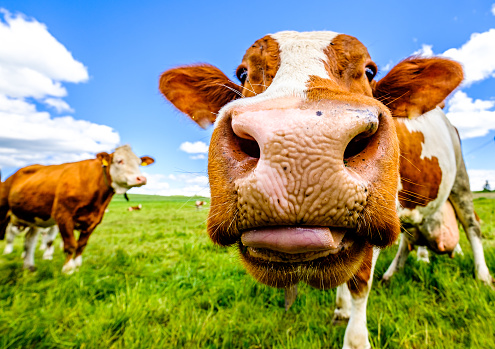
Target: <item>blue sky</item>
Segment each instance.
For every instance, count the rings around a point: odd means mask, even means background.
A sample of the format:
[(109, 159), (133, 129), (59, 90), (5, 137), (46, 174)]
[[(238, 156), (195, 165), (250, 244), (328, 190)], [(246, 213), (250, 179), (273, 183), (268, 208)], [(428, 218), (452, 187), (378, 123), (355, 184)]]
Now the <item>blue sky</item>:
[(266, 34), (284, 30), (330, 30), (355, 36), (368, 47), (371, 56), (380, 68), (379, 79), (393, 65), (413, 53), (446, 55), (461, 60), (469, 72), (466, 82), (451, 99), (446, 110), (453, 123), (460, 128), (465, 156), (472, 180), (472, 188), (478, 190), (487, 178), (495, 188), (495, 1), (417, 1), (413, 3), (400, 1), (369, 2), (297, 1), (270, 2), (194, 1), (0, 1), (0, 74), (0, 96), (0, 156), (2, 179), (29, 163), (53, 163), (79, 160), (93, 156), (98, 151), (109, 151), (118, 144), (130, 144), (138, 155), (151, 155), (157, 162), (143, 171), (150, 177), (148, 186), (131, 191), (153, 194), (208, 194), (207, 186), (205, 145), (209, 144), (211, 130), (202, 130), (166, 102), (157, 89), (159, 74), (167, 69), (182, 64), (206, 62), (216, 65), (232, 78), (245, 50), (256, 40)]

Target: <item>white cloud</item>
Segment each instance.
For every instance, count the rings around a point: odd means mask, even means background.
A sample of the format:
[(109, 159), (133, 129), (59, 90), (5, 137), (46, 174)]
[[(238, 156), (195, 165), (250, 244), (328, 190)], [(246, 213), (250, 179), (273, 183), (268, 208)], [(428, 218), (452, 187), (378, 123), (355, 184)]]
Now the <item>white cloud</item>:
[(473, 33), (468, 41), (460, 48), (452, 48), (444, 52), (443, 56), (451, 58), (463, 64), (465, 75), (465, 80), (463, 83), (464, 86), (468, 86), (475, 82), (483, 80), (490, 77), (495, 77), (495, 29), (491, 29), (486, 32), (480, 33)]
[(48, 111), (39, 111), (34, 101), (60, 112), (73, 112), (72, 108), (61, 98), (68, 94), (62, 82), (78, 83), (88, 81), (88, 75), (86, 67), (75, 59), (69, 51), (49, 33), (46, 26), (33, 19), (28, 19), (23, 14), (14, 15), (0, 8), (0, 126), (0, 167), (21, 167), (34, 163), (50, 164), (75, 161), (93, 157), (95, 152), (110, 151), (118, 145), (120, 138), (117, 132), (108, 126), (96, 124), (85, 120), (77, 120), (71, 116), (53, 117)]
[(430, 57), (434, 55), (432, 48), (433, 46), (431, 45), (423, 44), (421, 48), (413, 53), (413, 55), (425, 57)]
[(495, 16), (495, 2), (493, 5), (492, 3), (491, 11), (494, 16)]
[(472, 191), (481, 191), (486, 181), (488, 180), (490, 185), (493, 191), (495, 188), (495, 170), (488, 170), (472, 169), (468, 171), (470, 182), (470, 186)]
[[(12, 16), (6, 9), (0, 9), (0, 14), (4, 15), (5, 22), (0, 21), (0, 36), (2, 40), (0, 47), (0, 61), (1, 65), (8, 68), (3, 70), (11, 73), (6, 78), (19, 77), (38, 78), (43, 77), (54, 81), (81, 82), (88, 80), (87, 68), (81, 63), (75, 60), (69, 51), (49, 33), (45, 25), (33, 19), (28, 19), (22, 15)], [(15, 79), (9, 82), (17, 86), (25, 85), (30, 89), (33, 81), (22, 81)], [(49, 87), (49, 91), (40, 90), (37, 92), (58, 96), (61, 90), (55, 95)], [(5, 80), (6, 76), (0, 76), (0, 81)], [(19, 96), (8, 95), (14, 98)], [(24, 93), (21, 97), (27, 97)]]
[(187, 153), (193, 154), (200, 153), (207, 153), (208, 151), (208, 146), (205, 142), (198, 141), (193, 143), (191, 142), (185, 142), (180, 145), (179, 149)]
[[(473, 33), (468, 41), (459, 48), (451, 48), (441, 55), (459, 61), (463, 66), (465, 75), (465, 79), (460, 88), (470, 86), (472, 83), (495, 77), (495, 37), (495, 28), (482, 33)], [(470, 98), (464, 91), (457, 91), (448, 102), (448, 111), (447, 115), (450, 120), (459, 130), (462, 139), (484, 136), (491, 130), (495, 130), (495, 102), (490, 100), (483, 100)], [(421, 48), (413, 54), (427, 57), (434, 56), (432, 45), (423, 44)]]
[(458, 128), (461, 138), (462, 139), (478, 137), (486, 135), (491, 130), (495, 129), (495, 101), (489, 101), (477, 99), (475, 100), (462, 91), (457, 91), (447, 103), (449, 109), (447, 116), (454, 126)]
[(392, 69), (393, 65), (393, 61), (389, 61), (386, 65), (379, 70), (381, 74), (382, 73), (384, 74), (386, 73)]
[[(170, 175), (142, 173), (147, 177), (147, 183), (145, 186), (138, 188), (134, 188), (131, 193), (168, 196), (172, 195), (195, 196), (210, 196), (209, 188), (207, 184), (208, 180), (206, 176), (199, 176), (191, 174)], [(175, 183), (170, 183), (170, 180), (177, 182)]]
[(48, 98), (44, 100), (44, 103), (51, 107), (53, 107), (58, 113), (65, 112), (74, 112), (74, 111), (66, 102), (61, 99), (55, 98)]
[(190, 159), (195, 160), (199, 160), (206, 159), (206, 156), (203, 154), (200, 154), (196, 155), (190, 156)]

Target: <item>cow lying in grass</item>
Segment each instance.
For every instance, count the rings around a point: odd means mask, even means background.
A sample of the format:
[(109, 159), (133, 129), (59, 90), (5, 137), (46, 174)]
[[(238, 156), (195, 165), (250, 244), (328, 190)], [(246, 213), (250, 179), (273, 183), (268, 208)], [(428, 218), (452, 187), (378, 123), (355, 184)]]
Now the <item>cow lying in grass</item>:
[(207, 204), (205, 203), (207, 202), (198, 200), (196, 201), (195, 202), (195, 206), (197, 210), (198, 210), (205, 206)]
[[(409, 58), (398, 64), (393, 71), (378, 82), (374, 80), (377, 70), (364, 45), (352, 36), (330, 32), (281, 32), (263, 37), (249, 48), (236, 72), (240, 85), (231, 81), (217, 68), (204, 64), (180, 67), (163, 72), (160, 81), (160, 90), (168, 100), (202, 127), (215, 123), (209, 151), (208, 172), (212, 198), (207, 227), (209, 235), (215, 243), (226, 246), (237, 244), (244, 266), (257, 280), (271, 286), (285, 288), (288, 304), (295, 296), (297, 283), (302, 281), (319, 288), (325, 289), (347, 283), (351, 306), (350, 317), (344, 339), (344, 348), (370, 348), (366, 320), (366, 304), (371, 285), (374, 266), (380, 249), (393, 243), (401, 231), (397, 207), (397, 196), (399, 180), (399, 146), (403, 141), (397, 137), (407, 136), (407, 126), (400, 126), (408, 119), (424, 117), (433, 111), (461, 82), (463, 74), (459, 64), (444, 58)], [(338, 300), (346, 298), (341, 287)]]
[[(91, 234), (102, 219), (106, 208), (114, 194), (123, 194), (133, 187), (138, 187), (146, 184), (146, 178), (141, 174), (139, 166), (151, 164), (155, 161), (149, 157), (137, 157), (127, 144), (116, 149), (114, 153), (99, 153), (95, 159), (50, 166), (34, 165), (23, 168), (2, 182), (0, 194), (0, 239), (4, 238), (8, 224), (29, 226), (29, 230), (26, 235), (24, 268), (34, 269), (34, 251), (39, 229), (58, 225), (63, 242), (66, 258), (62, 271), (66, 273), (71, 273), (82, 264), (82, 254)], [(74, 229), (80, 230), (80, 234), (77, 242), (74, 236)]]

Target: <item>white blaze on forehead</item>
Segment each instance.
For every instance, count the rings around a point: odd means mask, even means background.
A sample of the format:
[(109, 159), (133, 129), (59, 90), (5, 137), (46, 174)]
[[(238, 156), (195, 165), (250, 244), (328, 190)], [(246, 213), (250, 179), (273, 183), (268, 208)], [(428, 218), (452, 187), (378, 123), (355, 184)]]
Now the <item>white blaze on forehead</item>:
[(264, 92), (252, 97), (238, 99), (231, 102), (221, 109), (216, 120), (215, 126), (226, 116), (228, 110), (237, 107), (244, 107), (268, 100), (283, 97), (297, 97), (306, 98), (307, 83), (312, 75), (327, 79), (331, 78), (325, 68), (325, 62), (328, 62), (328, 58), (324, 51), (331, 45), (332, 41), (339, 33), (328, 31), (302, 32), (288, 31), (284, 31), (269, 35), (279, 44), (279, 53), (280, 65), (274, 78), (270, 86)]
[(280, 66), (272, 83), (265, 93), (269, 95), (272, 93), (282, 93), (301, 97), (305, 97), (305, 92), (310, 76), (318, 76), (322, 78), (330, 79), (324, 64), (328, 59), (325, 53), (325, 49), (329, 46), (338, 33), (328, 31), (312, 32), (301, 32), (285, 31), (270, 35), (279, 44)]

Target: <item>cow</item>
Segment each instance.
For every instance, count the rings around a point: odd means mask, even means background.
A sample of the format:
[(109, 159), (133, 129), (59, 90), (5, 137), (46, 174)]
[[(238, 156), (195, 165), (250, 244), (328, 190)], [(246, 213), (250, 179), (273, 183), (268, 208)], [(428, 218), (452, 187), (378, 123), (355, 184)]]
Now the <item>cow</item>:
[(401, 236), (399, 248), (395, 257), (383, 278), (388, 281), (395, 272), (403, 267), (409, 253), (414, 245), (426, 246), (437, 253), (453, 255), (458, 250), (459, 234), (457, 218), (462, 225), (472, 248), (475, 262), (475, 274), (478, 279), (488, 284), (493, 282), (484, 257), (479, 220), (474, 210), (468, 175), (462, 155), (459, 135), (455, 127), (451, 124), (442, 110), (439, 107), (417, 118), (397, 118), (396, 127), (399, 136), (401, 156), (400, 165), (400, 174), (401, 178), (399, 196), (400, 205), (399, 216), (405, 230)]
[(207, 204), (205, 203), (207, 202), (198, 200), (195, 202), (195, 206), (197, 210), (199, 210), (205, 205)]
[(142, 208), (142, 204), (138, 204), (137, 206), (131, 206), (127, 208), (129, 209), (127, 209), (129, 212), (141, 210)]
[[(26, 235), (26, 254), (23, 268), (34, 269), (34, 248), (40, 228), (45, 228), (57, 225), (64, 243), (66, 258), (62, 269), (62, 273), (71, 273), (82, 264), (82, 255), (91, 234), (102, 219), (105, 211), (114, 194), (124, 194), (131, 188), (145, 185), (147, 180), (140, 172), (139, 166), (152, 164), (155, 159), (145, 156), (140, 158), (135, 155), (128, 144), (117, 148), (110, 154), (103, 152), (97, 154), (95, 159), (57, 165), (30, 165), (19, 170), (2, 183), (0, 194), (0, 240), (4, 238), (8, 224), (29, 226), (29, 230)], [(74, 236), (74, 229), (80, 230), (80, 234), (77, 242)]]
[(399, 118), (418, 118), (436, 108), (463, 80), (461, 65), (446, 58), (429, 58), (411, 57), (397, 64), (393, 73), (376, 82), (377, 67), (364, 45), (352, 36), (330, 32), (301, 32), (285, 31), (265, 36), (249, 47), (236, 71), (240, 84), (233, 82), (217, 68), (208, 64), (181, 66), (167, 70), (160, 77), (159, 88), (167, 100), (203, 128), (214, 123), (208, 158), (208, 169), (211, 197), (207, 226), (208, 234), (214, 243), (224, 246), (236, 245), (245, 268), (257, 280), (272, 287), (285, 288), (287, 305), (296, 297), (298, 281), (322, 289), (332, 288), (344, 284), (338, 289), (335, 316), (342, 315), (340, 301), (350, 298), (349, 320), (344, 337), (344, 348), (370, 348), (366, 320), (366, 306), (374, 268), (380, 249), (393, 244), (401, 230), (397, 207), (399, 179), (399, 140), (396, 128)]

